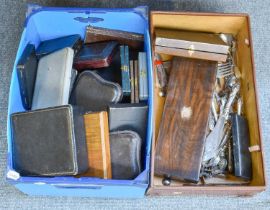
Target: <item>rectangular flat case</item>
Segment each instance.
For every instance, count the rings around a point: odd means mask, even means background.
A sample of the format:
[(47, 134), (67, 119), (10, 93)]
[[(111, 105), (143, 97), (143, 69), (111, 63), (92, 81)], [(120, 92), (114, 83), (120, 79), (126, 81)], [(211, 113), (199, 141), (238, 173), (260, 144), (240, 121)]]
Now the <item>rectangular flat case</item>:
[(130, 76), (129, 59), (129, 47), (124, 45), (121, 45), (120, 48), (121, 67), (121, 77), (122, 83), (121, 81), (123, 93), (124, 96), (130, 96), (131, 92)]
[(105, 41), (116, 41), (120, 43), (120, 44), (127, 45), (135, 49), (139, 49), (143, 48), (143, 46), (144, 38), (142, 34), (133, 32), (129, 32), (125, 30), (110, 29), (101, 27), (91, 26), (87, 26), (86, 31), (85, 39), (85, 43), (91, 43)]
[(37, 57), (35, 53), (35, 46), (29, 43), (28, 43), (25, 48), (18, 62), (17, 67), (17, 74), (20, 87), (21, 98), (24, 108), (28, 110), (31, 109), (34, 90), (35, 85), (36, 77), (38, 62)]
[(113, 57), (116, 52), (118, 43), (114, 41), (111, 41), (107, 42), (93, 43), (85, 45), (84, 45), (77, 55), (74, 60), (74, 66), (77, 70), (101, 68), (110, 66)]
[(220, 38), (218, 34), (196, 32), (167, 29), (156, 28), (155, 31), (156, 38), (155, 41), (155, 45), (160, 46), (164, 46), (174, 48), (186, 49), (189, 50), (192, 44), (193, 46), (192, 50), (197, 51), (195, 50), (213, 53), (223, 54), (227, 54), (229, 49), (229, 46)]
[(131, 94), (130, 101), (131, 103), (135, 103), (135, 84), (134, 69), (135, 71), (134, 66), (134, 60), (130, 60), (129, 62), (130, 76), (131, 90)]
[(156, 28), (155, 31), (155, 53), (161, 53), (171, 55), (191, 58), (204, 59), (208, 60), (226, 62), (229, 47), (221, 38), (218, 34), (194, 32), (177, 30)]
[[(200, 171), (205, 141), (207, 134), (208, 118), (210, 111), (212, 97), (216, 80), (216, 70), (217, 62), (179, 57), (174, 57), (168, 85), (164, 107), (159, 129), (158, 137), (156, 141), (155, 154), (155, 164), (154, 173), (162, 177), (167, 176), (179, 180), (184, 180), (192, 182), (198, 182), (199, 180)], [(202, 91), (197, 87), (202, 87), (204, 91)]]
[(148, 92), (147, 69), (147, 62), (146, 53), (144, 52), (139, 52), (138, 62), (139, 68), (139, 99), (143, 101), (148, 99)]
[(36, 51), (36, 55), (40, 58), (46, 55), (62, 49), (68, 47), (73, 49), (74, 50), (74, 54), (77, 54), (78, 52), (81, 48), (83, 43), (82, 44), (81, 36), (78, 34), (73, 34), (75, 35), (71, 35), (60, 37), (53, 39), (46, 40), (40, 43)]
[[(21, 54), (24, 48), (28, 42), (32, 43), (37, 47), (41, 41), (79, 33), (83, 40), (85, 37), (85, 27), (94, 21), (94, 25), (99, 27), (122, 30), (138, 33), (144, 35), (144, 44), (143, 49), (147, 54), (148, 67), (151, 66), (151, 58), (148, 13), (147, 7), (127, 8), (107, 8), (103, 9), (95, 8), (51, 8), (35, 5), (28, 8), (28, 14), (22, 34), (13, 70), (11, 81), (9, 96), (8, 118), (7, 127), (8, 153), (7, 173), (6, 174), (8, 182), (13, 185), (21, 191), (29, 195), (69, 196), (93, 197), (140, 198), (144, 197), (149, 181), (150, 156), (152, 129), (152, 96), (150, 96), (147, 102), (149, 105), (149, 112), (147, 118), (147, 135), (145, 149), (145, 154), (142, 160), (143, 164), (142, 171), (139, 176), (132, 180), (121, 180), (101, 179), (89, 177), (83, 177), (79, 178), (67, 176), (69, 177), (27, 177), (18, 175), (12, 167), (14, 159), (12, 157), (12, 135), (10, 116), (12, 113), (25, 111), (22, 105), (16, 71), (16, 65)], [(149, 71), (149, 83), (151, 88), (152, 82), (152, 71)], [(48, 24), (51, 27), (43, 27)], [(152, 89), (148, 90), (151, 93)]]
[(72, 64), (74, 55), (74, 51), (70, 48), (65, 48), (48, 55), (41, 58), (38, 65), (37, 75), (36, 80), (34, 93), (32, 106), (32, 110), (50, 107), (64, 105), (68, 104), (70, 90), (72, 70)]
[(111, 104), (108, 109), (109, 111), (109, 127), (111, 132), (115, 131), (124, 130), (132, 130), (138, 133), (142, 140), (142, 144), (144, 145), (146, 140), (147, 135), (147, 122), (148, 108), (147, 104), (142, 103), (136, 104), (122, 104), (118, 103), (120, 104)]
[(134, 63), (134, 89), (135, 89), (134, 93), (134, 97), (135, 103), (139, 103), (139, 71), (138, 64), (138, 60), (135, 60)]
[(249, 130), (247, 122), (247, 120), (243, 117), (237, 114), (233, 114), (231, 117), (232, 121), (232, 139), (233, 151), (234, 171), (234, 175), (241, 178), (245, 180), (251, 180), (252, 176), (252, 170), (251, 153), (249, 150), (250, 145), (249, 134)]
[(13, 163), (14, 170), (23, 176), (60, 176), (75, 175), (84, 172), (88, 169), (88, 164), (83, 117), (83, 116), (80, 110), (69, 105), (50, 108), (26, 112), (21, 112), (12, 114), (13, 146), (12, 150), (14, 162)]

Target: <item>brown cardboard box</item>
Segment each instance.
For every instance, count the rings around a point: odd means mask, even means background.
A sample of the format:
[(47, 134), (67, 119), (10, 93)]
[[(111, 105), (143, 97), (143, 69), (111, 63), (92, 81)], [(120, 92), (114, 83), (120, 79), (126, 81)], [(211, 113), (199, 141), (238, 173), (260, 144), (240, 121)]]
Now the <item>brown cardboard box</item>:
[[(244, 113), (248, 120), (250, 135), (251, 146), (258, 145), (260, 149), (251, 153), (252, 157), (252, 168), (253, 177), (249, 185), (233, 186), (223, 185), (209, 186), (189, 184), (177, 181), (173, 181), (170, 186), (162, 186), (162, 178), (154, 176), (154, 166), (155, 142), (157, 138), (165, 98), (159, 96), (159, 89), (154, 85), (154, 116), (153, 127), (154, 129), (152, 145), (151, 172), (150, 185), (148, 191), (148, 195), (168, 195), (191, 194), (237, 195), (241, 196), (254, 194), (265, 190), (266, 185), (265, 170), (263, 156), (263, 151), (262, 138), (259, 115), (258, 98), (256, 89), (256, 85), (254, 63), (249, 15), (245, 14), (202, 13), (166, 12), (153, 11), (151, 14), (151, 24), (150, 22), (153, 56), (155, 51), (154, 46), (154, 32), (155, 28), (164, 28), (191, 31), (195, 31), (215, 33), (231, 33), (236, 36), (238, 41), (237, 64), (241, 72), (241, 89), (243, 97), (244, 109)], [(154, 73), (154, 79), (156, 79), (155, 70)]]

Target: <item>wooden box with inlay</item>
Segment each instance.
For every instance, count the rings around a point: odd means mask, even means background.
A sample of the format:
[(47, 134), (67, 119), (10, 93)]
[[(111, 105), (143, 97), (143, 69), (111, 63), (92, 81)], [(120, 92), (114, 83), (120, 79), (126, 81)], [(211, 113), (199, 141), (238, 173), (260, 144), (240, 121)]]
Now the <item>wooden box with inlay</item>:
[[(243, 98), (244, 114), (248, 121), (248, 125), (250, 132), (250, 144), (251, 148), (258, 148), (251, 152), (252, 164), (252, 172), (253, 176), (250, 183), (240, 183), (235, 177), (227, 176), (223, 183), (217, 178), (213, 179), (209, 184), (184, 182), (173, 178), (169, 186), (165, 186), (162, 182), (163, 178), (156, 173), (155, 170), (161, 171), (162, 167), (167, 167), (165, 163), (161, 165), (156, 165), (156, 153), (160, 154), (161, 150), (157, 150), (160, 133), (164, 132), (165, 139), (168, 139), (172, 133), (170, 133), (163, 121), (163, 115), (166, 108), (170, 109), (169, 103), (174, 101), (167, 101), (166, 97), (162, 96), (156, 82), (157, 78), (153, 59), (152, 67), (153, 65), (154, 90), (153, 95), (154, 99), (153, 133), (153, 139), (152, 144), (150, 185), (148, 189), (148, 195), (168, 195), (191, 194), (238, 195), (242, 196), (247, 195), (252, 195), (266, 189), (266, 179), (263, 154), (261, 129), (260, 124), (258, 101), (256, 86), (254, 63), (249, 15), (245, 14), (201, 13), (152, 11), (150, 15), (150, 22), (152, 45), (152, 54), (155, 55), (155, 29), (161, 28), (171, 30), (178, 30), (196, 32), (202, 32), (218, 34), (221, 33), (230, 33), (236, 38), (238, 47), (236, 55), (237, 65), (240, 71), (241, 94)], [(171, 166), (180, 167), (176, 164), (185, 164), (188, 160), (180, 160), (175, 163), (168, 162)], [(172, 56), (161, 54), (162, 60), (167, 61), (172, 59)], [(196, 130), (186, 130), (181, 133), (190, 132), (196, 133)], [(170, 83), (169, 81), (167, 92), (170, 88)], [(175, 116), (167, 116), (171, 118), (172, 121)], [(178, 157), (181, 157), (182, 155), (180, 151)], [(169, 141), (174, 141), (172, 137)]]
[(159, 130), (159, 134), (157, 140), (155, 160), (155, 174), (170, 176), (183, 180), (188, 180), (192, 182), (196, 182), (199, 180), (200, 164), (202, 159), (204, 142), (210, 109), (210, 106), (216, 78), (216, 70), (217, 62), (190, 58), (176, 57), (173, 60), (172, 68), (168, 85), (165, 103), (163, 111), (163, 115)]

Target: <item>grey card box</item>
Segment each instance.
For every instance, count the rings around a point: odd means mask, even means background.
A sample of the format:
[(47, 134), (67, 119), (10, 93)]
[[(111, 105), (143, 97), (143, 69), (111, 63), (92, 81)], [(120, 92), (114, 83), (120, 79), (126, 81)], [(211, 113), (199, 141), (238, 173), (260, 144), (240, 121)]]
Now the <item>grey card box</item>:
[(65, 48), (45, 56), (40, 59), (38, 66), (37, 74), (34, 93), (32, 106), (32, 110), (50, 107), (64, 105), (68, 104), (70, 90), (73, 60), (74, 56), (74, 50), (70, 48)]
[(147, 64), (146, 53), (144, 52), (139, 52), (139, 56), (138, 60), (139, 64), (139, 99), (143, 101), (148, 99), (148, 85)]

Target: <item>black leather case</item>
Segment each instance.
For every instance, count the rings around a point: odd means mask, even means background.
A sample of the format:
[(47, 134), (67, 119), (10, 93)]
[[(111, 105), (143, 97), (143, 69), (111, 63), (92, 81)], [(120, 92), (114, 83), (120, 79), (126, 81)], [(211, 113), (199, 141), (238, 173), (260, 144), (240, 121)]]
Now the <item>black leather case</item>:
[(31, 44), (27, 44), (17, 64), (17, 73), (21, 96), (23, 106), (26, 110), (30, 110), (32, 105), (32, 101), (34, 90), (36, 77), (38, 62), (37, 58), (35, 54), (35, 46)]
[(13, 164), (14, 170), (24, 176), (59, 176), (74, 175), (85, 172), (88, 168), (88, 162), (84, 127), (83, 114), (78, 108), (73, 107), (70, 105), (62, 106), (26, 112), (15, 113), (11, 115), (13, 140), (12, 138)]
[(118, 131), (110, 133), (110, 150), (111, 154), (112, 174), (112, 178), (115, 179), (125, 179), (125, 180), (137, 178), (136, 177), (140, 174), (141, 170), (141, 139), (139, 135), (135, 132), (126, 130), (127, 131)]
[(71, 94), (70, 101), (71, 104), (76, 105), (83, 107), (87, 111), (103, 111), (107, 110), (108, 105), (112, 103), (116, 103), (120, 101), (122, 97), (122, 90), (119, 84), (111, 82), (105, 80), (95, 73), (91, 71), (84, 71), (78, 76)]
[(41, 42), (36, 51), (38, 58), (40, 58), (43, 56), (48, 54), (59, 50), (64, 48), (69, 47), (73, 49), (74, 51), (74, 55), (76, 55), (79, 51), (81, 48), (83, 43), (79, 34), (74, 34), (76, 35), (71, 35), (57, 38), (43, 41), (44, 42)]
[(234, 168), (234, 175), (241, 178), (248, 180), (251, 180), (252, 176), (252, 167), (251, 154), (249, 150), (250, 143), (249, 136), (249, 130), (247, 120), (243, 117), (239, 115), (235, 114), (232, 114), (232, 126), (233, 146)]
[(143, 103), (137, 104), (122, 104), (118, 103), (120, 104), (111, 104), (109, 107), (109, 126), (110, 132), (124, 130), (131, 130), (137, 132), (140, 136), (142, 140), (142, 144), (145, 145), (147, 127), (148, 107), (147, 105)]
[(121, 68), (120, 57), (120, 53), (118, 49), (113, 57), (111, 65), (108, 67), (101, 68), (97, 69), (94, 69), (93, 72), (94, 72), (100, 76), (105, 80), (116, 83), (121, 84)]

